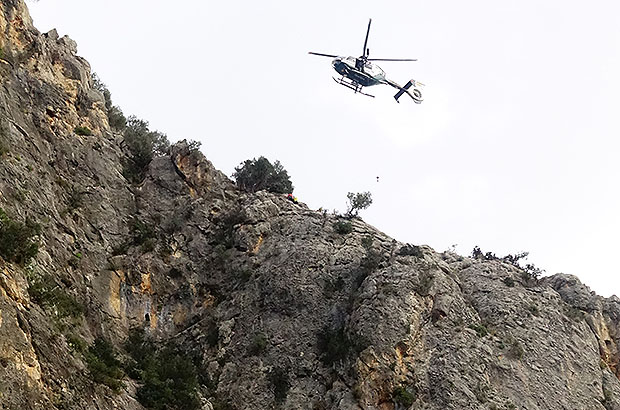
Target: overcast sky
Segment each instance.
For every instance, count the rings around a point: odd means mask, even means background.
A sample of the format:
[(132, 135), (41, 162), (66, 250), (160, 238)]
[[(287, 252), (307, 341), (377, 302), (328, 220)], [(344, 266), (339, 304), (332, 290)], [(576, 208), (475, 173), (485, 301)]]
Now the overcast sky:
[[(291, 175), (297, 197), (310, 207), (345, 210), (347, 192), (371, 191), (374, 203), (361, 214), (366, 221), (400, 241), (428, 245), (441, 252), (456, 244), (457, 252), (467, 256), (475, 245), (500, 256), (529, 250), (531, 261), (548, 273), (573, 273), (600, 295), (620, 294), (620, 269), (614, 258), (620, 248), (620, 101), (620, 4), (617, 0), (585, 1), (420, 1), (284, 1), (42, 0), (28, 3), (36, 27), (44, 32), (53, 28), (77, 41), (79, 54), (86, 58), (111, 91), (113, 100), (126, 113), (143, 118), (174, 141), (185, 138), (201, 141), (204, 155), (229, 176), (242, 161), (262, 155), (281, 162)], [(378, 86), (365, 89), (377, 98), (362, 97), (335, 83), (329, 58), (307, 55), (307, 51), (360, 56), (369, 17), (373, 19), (368, 45), (373, 58), (418, 58), (418, 62), (380, 62), (388, 77), (402, 84), (412, 78), (425, 83), (424, 103), (418, 106), (405, 97), (395, 104), (392, 87)]]

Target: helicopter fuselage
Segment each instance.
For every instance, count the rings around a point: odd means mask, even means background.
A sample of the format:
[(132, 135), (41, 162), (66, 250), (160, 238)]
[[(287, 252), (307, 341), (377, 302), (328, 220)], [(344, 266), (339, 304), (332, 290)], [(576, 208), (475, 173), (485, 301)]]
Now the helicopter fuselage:
[(385, 84), (386, 80), (385, 73), (379, 66), (368, 61), (363, 62), (363, 67), (357, 67), (356, 64), (358, 59), (350, 56), (348, 57), (336, 57), (332, 62), (332, 66), (336, 72), (358, 84), (364, 87), (380, 84)]
[(333, 77), (335, 82), (352, 90), (357, 93), (371, 97), (375, 96), (363, 92), (363, 88), (379, 84), (388, 85), (399, 90), (394, 97), (397, 102), (403, 94), (407, 94), (418, 104), (422, 102), (422, 94), (418, 87), (424, 85), (412, 79), (405, 84), (405, 86), (401, 86), (395, 82), (386, 78), (385, 72), (377, 65), (370, 61), (416, 61), (416, 59), (368, 58), (369, 54), (369, 50), (367, 46), (371, 22), (370, 18), (361, 57), (344, 56), (340, 56), (332, 54), (309, 52), (309, 54), (325, 57), (333, 58), (331, 67), (343, 77), (338, 78)]

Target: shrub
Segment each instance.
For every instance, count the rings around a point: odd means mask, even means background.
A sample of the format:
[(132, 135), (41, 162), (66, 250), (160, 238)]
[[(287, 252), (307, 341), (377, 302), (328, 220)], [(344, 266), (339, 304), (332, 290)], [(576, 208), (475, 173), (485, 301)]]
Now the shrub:
[(392, 398), (395, 403), (403, 406), (407, 408), (413, 404), (415, 400), (415, 396), (404, 387), (400, 386), (394, 389), (392, 394)]
[(248, 353), (253, 356), (259, 355), (266, 350), (268, 343), (268, 338), (264, 333), (260, 332), (254, 335), (254, 337), (248, 349)]
[(131, 238), (119, 244), (112, 249), (112, 253), (114, 256), (126, 254), (129, 248), (133, 246), (140, 246), (143, 252), (150, 252), (155, 248), (157, 235), (155, 228), (150, 224), (141, 220), (136, 217), (134, 217), (130, 223), (130, 232)]
[(275, 367), (269, 374), (269, 380), (271, 383), (273, 388), (275, 400), (278, 404), (284, 402), (287, 396), (288, 392), (290, 388), (290, 383), (288, 374), (286, 370), (279, 367)]
[(188, 146), (188, 148), (190, 152), (191, 153), (199, 151), (200, 147), (201, 147), (201, 143), (200, 141), (190, 140), (188, 142), (187, 140)]
[(7, 137), (8, 131), (5, 125), (4, 121), (0, 121), (0, 157), (3, 156), (9, 152), (9, 149), (7, 141)]
[(470, 328), (476, 331), (476, 332), (479, 337), (483, 337), (487, 335), (488, 335), (488, 330), (484, 324), (473, 324), (469, 325), (469, 329)]
[(503, 257), (498, 257), (492, 252), (483, 253), (479, 247), (475, 246), (472, 252), (472, 257), (476, 259), (487, 260), (500, 260), (513, 266), (522, 271), (523, 280), (528, 281), (532, 280), (537, 281), (545, 270), (537, 268), (534, 264), (525, 264), (523, 267), (520, 262), (523, 259), (527, 259), (529, 252), (523, 252), (515, 254), (516, 255), (509, 254)]
[(142, 376), (143, 385), (137, 389), (137, 397), (141, 404), (150, 409), (161, 410), (166, 410), (174, 408), (190, 410), (200, 408), (200, 402), (195, 391), (198, 387), (196, 370), (191, 360), (173, 347), (166, 347), (156, 353), (153, 360), (144, 364)]
[(495, 260), (499, 259), (494, 253), (488, 252), (485, 255), (482, 251), (478, 246), (473, 247), (472, 256), (475, 259), (487, 260), (487, 261), (491, 260)]
[(51, 308), (59, 319), (70, 317), (77, 318), (83, 314), (84, 310), (83, 306), (67, 293), (59, 286), (51, 275), (45, 275), (29, 282), (28, 291), (30, 298), (36, 303), (43, 307)]
[(353, 227), (350, 221), (339, 221), (333, 224), (333, 226), (335, 231), (339, 234), (345, 235), (350, 233), (353, 231)]
[(69, 348), (73, 351), (75, 351), (81, 353), (85, 353), (87, 350), (88, 346), (86, 341), (80, 337), (75, 335), (67, 335), (66, 338), (67, 344)]
[(262, 156), (257, 159), (247, 160), (238, 166), (232, 176), (235, 180), (239, 188), (249, 192), (256, 192), (262, 190), (266, 190), (270, 192), (283, 194), (286, 193), (292, 193), (293, 187), (287, 172), (277, 159), (273, 164), (266, 158)]
[(318, 333), (318, 347), (320, 354), (320, 359), (325, 365), (330, 366), (335, 363), (346, 360), (351, 355), (357, 355), (369, 345), (368, 341), (362, 338), (350, 339), (346, 333), (343, 325), (333, 328), (327, 325)]
[(413, 256), (419, 258), (423, 258), (424, 255), (420, 247), (414, 245), (406, 244), (399, 249), (396, 254), (400, 256)]
[(38, 252), (38, 244), (34, 239), (41, 231), (40, 225), (27, 218), (25, 223), (15, 221), (8, 217), (6, 213), (0, 207), (0, 257), (8, 261), (23, 265), (27, 264)]
[(121, 364), (117, 357), (116, 351), (110, 342), (100, 336), (95, 341), (86, 354), (86, 360), (91, 376), (95, 382), (103, 384), (117, 391), (122, 387), (122, 383), (121, 379), (125, 376), (121, 368)]
[(124, 141), (131, 155), (125, 160), (123, 174), (127, 180), (133, 183), (140, 183), (144, 178), (148, 166), (155, 155), (163, 155), (168, 152), (169, 147), (169, 143), (166, 135), (157, 131), (150, 131), (148, 127), (148, 122), (141, 120), (134, 116), (130, 116), (127, 120), (127, 123), (124, 132)]
[(372, 198), (370, 192), (356, 193), (349, 192), (347, 195), (348, 202), (346, 216), (349, 217), (356, 217), (360, 210), (367, 209), (372, 203)]
[(80, 136), (89, 136), (93, 135), (92, 131), (88, 128), (87, 127), (77, 126), (74, 130), (75, 133)]
[(150, 409), (161, 410), (176, 409), (191, 410), (200, 408), (200, 402), (196, 393), (198, 385), (196, 368), (192, 360), (175, 345), (171, 344), (162, 348), (158, 349), (154, 342), (146, 338), (143, 330), (132, 329), (125, 346), (133, 361), (127, 366), (127, 372), (131, 377), (141, 381), (142, 385), (137, 389), (137, 398), (142, 405)]
[(140, 246), (146, 244), (150, 240), (156, 238), (156, 232), (153, 226), (137, 218), (134, 218), (131, 225), (132, 244), (136, 246)]
[(110, 92), (106, 85), (100, 80), (96, 73), (92, 73), (91, 76), (94, 88), (102, 93), (104, 97), (106, 111), (107, 111), (108, 120), (110, 127), (115, 129), (120, 130), (124, 129), (127, 121), (121, 109), (117, 106), (113, 106)]

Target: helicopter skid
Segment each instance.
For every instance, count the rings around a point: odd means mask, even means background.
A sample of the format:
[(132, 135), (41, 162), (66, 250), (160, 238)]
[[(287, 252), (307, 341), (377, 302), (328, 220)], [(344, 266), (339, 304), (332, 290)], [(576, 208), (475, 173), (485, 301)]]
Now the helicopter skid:
[(363, 87), (363, 86), (356, 82), (346, 79), (343, 77), (339, 79), (332, 77), (333, 78), (335, 82), (348, 88), (352, 90), (356, 93), (357, 93), (374, 98), (376, 96), (368, 94), (361, 91)]

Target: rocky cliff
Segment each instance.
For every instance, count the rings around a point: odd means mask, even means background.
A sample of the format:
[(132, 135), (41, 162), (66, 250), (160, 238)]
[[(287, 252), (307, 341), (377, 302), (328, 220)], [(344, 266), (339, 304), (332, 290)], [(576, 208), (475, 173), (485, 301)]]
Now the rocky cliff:
[[(560, 274), (536, 280), (517, 267), (498, 259), (470, 258), (397, 242), (358, 219), (348, 220), (292, 203), (279, 194), (242, 192), (189, 143), (179, 142), (152, 160), (138, 184), (122, 176), (129, 154), (123, 133), (110, 128), (105, 96), (94, 85), (88, 63), (76, 54), (76, 43), (53, 32), (42, 34), (35, 29), (22, 0), (3, 0), (0, 6), (0, 177), (1, 236), (0, 279), (0, 409), (132, 409), (155, 408), (250, 409), (620, 409), (619, 355), (620, 299), (598, 297), (574, 277)], [(169, 398), (187, 388), (187, 401)]]

